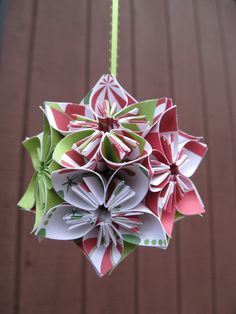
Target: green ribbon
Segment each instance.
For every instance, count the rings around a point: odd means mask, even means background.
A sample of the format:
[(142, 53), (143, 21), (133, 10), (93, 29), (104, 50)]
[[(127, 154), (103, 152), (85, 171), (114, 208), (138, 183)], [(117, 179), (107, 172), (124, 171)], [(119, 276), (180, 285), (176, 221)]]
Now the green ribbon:
[(115, 76), (117, 76), (118, 60), (118, 39), (119, 13), (119, 0), (112, 0), (112, 4), (111, 21), (111, 47), (110, 54), (111, 52), (110, 59), (110, 73), (114, 75)]

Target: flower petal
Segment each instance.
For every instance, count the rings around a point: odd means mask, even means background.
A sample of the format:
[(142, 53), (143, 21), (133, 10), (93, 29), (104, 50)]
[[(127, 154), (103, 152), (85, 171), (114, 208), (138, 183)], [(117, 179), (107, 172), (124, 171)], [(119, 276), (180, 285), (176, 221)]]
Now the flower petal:
[(128, 163), (132, 163), (145, 158), (151, 153), (152, 149), (148, 142), (140, 136), (132, 132), (121, 130), (113, 130), (109, 133), (106, 133), (104, 136), (101, 147), (101, 154), (103, 158), (107, 164), (111, 169), (115, 169)]
[(193, 136), (187, 133), (180, 130), (179, 131), (179, 144), (185, 143), (191, 140), (194, 141), (195, 141), (199, 142), (202, 138), (203, 137), (199, 137)]
[(175, 209), (173, 209), (173, 210), (169, 212), (167, 211), (162, 211), (161, 217), (161, 221), (165, 230), (166, 234), (170, 237), (171, 237), (174, 224), (175, 220)]
[(81, 129), (85, 129), (95, 127), (96, 129), (96, 117), (90, 109), (89, 107), (82, 105), (70, 103), (58, 102), (44, 102), (45, 109), (45, 113), (51, 126), (58, 131), (64, 135), (66, 135), (74, 131)]
[(192, 215), (201, 214), (205, 212), (204, 206), (200, 197), (200, 196), (197, 191), (196, 188), (192, 182), (188, 178), (189, 184), (190, 185), (191, 184), (192, 185), (192, 189), (186, 193), (185, 193), (183, 198), (176, 203), (176, 208), (178, 211), (180, 213), (184, 215)]
[(172, 211), (163, 211), (165, 210), (160, 211), (158, 207), (158, 203), (160, 192), (159, 193), (155, 192), (149, 192), (146, 197), (145, 200), (145, 205), (156, 215), (160, 215), (161, 218), (160, 218), (166, 233), (170, 238), (172, 232), (173, 226), (175, 219), (175, 209), (174, 207)]
[[(46, 237), (45, 238), (61, 240), (72, 240), (80, 238), (86, 234), (92, 229), (94, 225), (94, 221), (89, 222), (82, 224), (80, 224), (76, 227), (71, 228), (72, 225), (64, 218), (68, 215), (73, 215), (73, 211), (76, 210), (76, 213), (86, 214), (86, 212), (74, 208), (74, 206), (68, 205), (59, 205), (49, 210), (42, 220), (37, 230), (35, 231), (35, 235), (42, 238)], [(91, 213), (87, 212), (87, 214), (92, 215)]]
[[(102, 105), (106, 99), (112, 106), (115, 102), (116, 106), (116, 111), (118, 111), (127, 106), (137, 101), (118, 83), (118, 82), (115, 76), (109, 74), (105, 74), (101, 76), (101, 77), (93, 88), (90, 95), (89, 96), (89, 100), (86, 102), (89, 103), (94, 112), (99, 116), (101, 116), (99, 110), (99, 105)], [(82, 104), (84, 101), (83, 99)]]
[(145, 137), (150, 130), (155, 124), (163, 113), (169, 107), (169, 103), (164, 101), (161, 99), (151, 99), (153, 100), (148, 100), (137, 103), (127, 107), (117, 113), (114, 117), (123, 128), (134, 132), (144, 137)]
[(157, 192), (162, 190), (169, 181), (170, 173), (170, 168), (169, 163), (165, 156), (162, 152), (155, 150), (154, 149), (152, 153), (149, 157), (149, 162), (151, 170), (152, 176), (150, 182), (150, 190), (154, 192)]
[[(106, 196), (107, 194), (106, 205), (107, 206), (109, 200), (115, 195), (113, 203), (118, 199), (118, 201), (113, 209), (115, 211), (117, 207), (120, 210), (128, 210), (138, 205), (144, 198), (148, 190), (149, 184), (149, 175), (147, 169), (141, 165), (136, 163), (137, 164), (130, 164), (118, 169), (113, 175), (108, 182)], [(125, 195), (124, 192), (120, 198), (119, 195), (123, 192), (122, 187), (120, 189), (116, 189), (117, 184), (116, 183), (117, 177), (120, 183), (122, 180), (128, 188)], [(134, 193), (133, 197), (130, 193)], [(112, 206), (112, 201), (110, 206)]]
[(101, 176), (92, 170), (82, 169), (63, 169), (52, 173), (52, 183), (55, 190), (65, 201), (74, 206), (81, 209), (88, 210), (95, 210), (104, 203), (104, 184), (103, 180)]
[(146, 207), (142, 204), (140, 204), (135, 208), (127, 212), (132, 219), (132, 212), (136, 216), (137, 214), (141, 222), (141, 224), (136, 232), (124, 228), (120, 228), (119, 230), (123, 237), (123, 240), (127, 242), (143, 246), (150, 246), (163, 248), (167, 248), (167, 241), (165, 231), (161, 222), (159, 218), (155, 215)]
[(147, 208), (149, 208), (154, 214), (158, 216), (159, 215), (158, 206), (158, 197), (159, 193), (157, 192), (155, 192), (149, 191), (146, 196), (144, 202)]
[(53, 159), (59, 164), (64, 167), (69, 168), (77, 168), (81, 167), (88, 168), (92, 168), (94, 169), (99, 158), (99, 149), (100, 141), (102, 138), (102, 133), (92, 129), (87, 130), (82, 130), (72, 134), (68, 135), (59, 142), (56, 147), (53, 155)]
[(204, 157), (207, 151), (207, 145), (199, 142), (193, 141), (188, 141), (184, 146), (181, 152), (181, 153), (187, 157), (185, 162), (182, 163), (179, 167), (179, 172), (183, 175), (190, 177), (192, 176), (198, 167), (200, 163)]
[(117, 239), (117, 245), (115, 245), (111, 242), (107, 248), (103, 243), (97, 248), (97, 242), (98, 230), (99, 229), (95, 228), (83, 237), (82, 245), (81, 247), (83, 251), (100, 277), (106, 274), (114, 268), (121, 260), (123, 252), (123, 242), (121, 239)]
[(166, 109), (159, 118), (156, 124), (149, 133), (146, 138), (153, 148), (154, 149), (164, 152), (163, 149), (161, 141), (161, 135), (171, 134), (176, 133), (178, 133), (177, 119), (176, 112), (176, 106), (171, 106)]

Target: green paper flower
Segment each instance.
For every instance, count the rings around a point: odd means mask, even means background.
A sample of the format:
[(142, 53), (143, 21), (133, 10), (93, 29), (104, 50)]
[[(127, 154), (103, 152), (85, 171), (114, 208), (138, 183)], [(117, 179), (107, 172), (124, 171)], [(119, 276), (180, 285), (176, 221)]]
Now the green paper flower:
[(33, 228), (33, 232), (36, 230), (40, 223), (44, 214), (45, 214), (47, 210), (64, 201), (54, 191), (52, 187), (51, 180), (51, 172), (60, 168), (60, 166), (52, 159), (52, 155), (55, 147), (58, 142), (62, 139), (62, 135), (59, 134), (56, 130), (52, 129), (48, 122), (47, 118), (44, 115), (44, 127), (43, 132), (34, 137), (28, 138), (24, 141), (23, 140), (23, 145), (30, 155), (35, 172), (31, 180), (25, 193), (19, 202), (18, 206), (25, 210), (30, 211), (35, 211), (35, 223)]

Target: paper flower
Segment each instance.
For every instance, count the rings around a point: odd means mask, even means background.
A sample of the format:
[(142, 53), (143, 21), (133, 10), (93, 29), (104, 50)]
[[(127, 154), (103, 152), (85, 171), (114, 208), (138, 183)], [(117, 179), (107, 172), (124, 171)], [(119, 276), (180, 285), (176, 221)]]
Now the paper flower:
[(172, 102), (168, 98), (154, 99), (132, 104), (135, 100), (123, 89), (112, 75), (103, 75), (87, 98), (88, 105), (80, 104), (65, 103), (45, 102), (45, 112), (52, 127), (64, 135), (68, 135), (57, 147), (55, 153), (55, 158), (58, 163), (65, 167), (82, 167), (94, 169), (101, 169), (103, 160), (110, 167), (114, 169), (119, 167), (128, 162), (135, 162), (148, 156), (151, 152), (151, 148), (144, 138), (153, 126), (157, 123), (158, 119), (168, 108), (172, 106)]
[(44, 217), (36, 233), (39, 236), (53, 239), (70, 240), (81, 239), (81, 248), (92, 264), (100, 276), (104, 275), (111, 270), (121, 261), (124, 251), (124, 247), (126, 243), (164, 248), (167, 248), (167, 241), (164, 229), (158, 217), (141, 203), (147, 193), (149, 185), (149, 176), (147, 170), (142, 166), (138, 164), (132, 164), (119, 169), (112, 174), (108, 181), (103, 177), (94, 171), (85, 169), (69, 169), (59, 170), (52, 173), (52, 183), (55, 190), (66, 202), (66, 204), (59, 205), (51, 209)]
[(179, 130), (177, 122), (176, 108), (170, 98), (155, 99), (138, 102), (121, 86), (113, 75), (106, 74), (102, 76), (89, 93), (79, 104), (63, 102), (45, 102), (43, 110), (45, 117), (44, 129), (42, 133), (22, 143), (31, 155), (35, 173), (25, 194), (19, 202), (19, 206), (30, 211), (37, 212), (33, 232), (37, 237), (62, 240), (73, 240), (83, 252), (95, 269), (99, 276), (109, 273), (130, 253), (138, 246), (149, 246), (166, 249), (176, 220), (181, 217), (204, 213), (204, 206), (194, 185), (190, 178), (195, 172), (207, 150), (207, 145), (200, 143), (201, 139), (187, 134)]
[(22, 143), (30, 155), (33, 165), (35, 172), (31, 180), (25, 193), (19, 202), (18, 206), (26, 210), (31, 210), (35, 211), (35, 222), (33, 230), (37, 228), (43, 216), (47, 210), (53, 206), (62, 202), (61, 198), (52, 190), (52, 185), (50, 176), (51, 172), (60, 168), (60, 167), (56, 162), (52, 160), (52, 154), (56, 145), (61, 139), (61, 135), (50, 127), (48, 123), (46, 116), (44, 119), (44, 128), (43, 132), (38, 135), (27, 139)]
[(173, 226), (176, 214), (176, 211), (183, 215), (190, 215), (201, 214), (205, 212), (203, 204), (199, 195), (193, 183), (189, 178), (193, 175), (207, 151), (207, 146), (199, 142), (200, 138), (196, 138), (179, 131), (176, 116), (176, 107), (172, 107), (164, 113), (158, 123), (149, 136), (149, 139), (152, 143), (153, 151), (149, 159), (149, 167), (151, 175), (150, 186), (151, 191), (146, 198), (146, 203), (149, 208), (160, 217), (167, 234), (171, 236)]

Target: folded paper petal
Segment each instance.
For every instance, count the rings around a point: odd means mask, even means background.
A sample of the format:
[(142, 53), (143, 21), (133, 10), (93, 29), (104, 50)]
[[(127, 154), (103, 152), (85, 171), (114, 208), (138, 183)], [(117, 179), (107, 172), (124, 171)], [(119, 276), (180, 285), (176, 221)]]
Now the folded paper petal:
[(171, 210), (173, 211), (163, 211), (161, 217), (161, 221), (165, 230), (166, 234), (170, 237), (171, 237), (175, 220), (175, 210)]
[(93, 169), (97, 166), (96, 165), (99, 160), (99, 147), (102, 136), (101, 132), (91, 129), (87, 130), (82, 130), (68, 135), (59, 142), (56, 147), (53, 156), (53, 158), (57, 163), (66, 168), (77, 168), (81, 167)]
[(176, 130), (177, 128), (177, 121), (175, 116), (174, 118), (174, 114), (176, 114), (176, 111), (175, 106), (173, 106), (172, 100), (168, 98), (162, 98), (159, 100), (161, 104), (160, 108), (163, 108), (163, 110), (160, 110), (160, 114), (158, 115), (154, 125), (146, 137), (146, 139), (154, 149), (161, 151), (162, 147), (160, 141), (160, 136), (159, 138), (160, 132), (160, 128), (162, 128), (164, 133), (167, 128), (168, 132), (173, 132), (175, 128)]
[(99, 106), (103, 104), (107, 100), (111, 105), (116, 104), (116, 112), (127, 106), (136, 102), (136, 101), (118, 82), (115, 76), (108, 74), (104, 74), (92, 89), (88, 96), (80, 103), (84, 104), (85, 103), (90, 105), (94, 112), (99, 116), (101, 116), (100, 109), (99, 111)]
[(97, 128), (97, 119), (93, 112), (92, 112), (88, 106), (71, 103), (59, 102), (48, 102), (50, 101), (44, 103), (45, 109), (45, 113), (48, 119), (51, 126), (58, 131), (64, 135), (66, 135), (72, 132), (89, 128)]
[(163, 210), (161, 212), (158, 206), (159, 201), (159, 197), (160, 193), (156, 192), (149, 192), (146, 197), (145, 200), (145, 205), (156, 215), (160, 217), (161, 221), (162, 224), (166, 233), (170, 238), (172, 233), (174, 223), (175, 221), (175, 214), (176, 212), (174, 207), (173, 210), (169, 211)]
[(84, 253), (87, 257), (100, 277), (106, 274), (114, 268), (121, 260), (123, 252), (123, 241), (120, 239), (117, 240), (117, 246), (112, 243), (107, 247), (102, 243), (98, 248), (97, 244), (98, 230), (99, 229), (95, 228), (83, 237), (82, 245), (82, 249)]
[(194, 141), (189, 141), (183, 146), (182, 153), (182, 154), (186, 156), (187, 158), (186, 162), (179, 166), (179, 172), (184, 175), (188, 177), (190, 177), (194, 174), (205, 155), (207, 151), (207, 147), (206, 144)]
[(150, 190), (154, 192), (158, 192), (162, 190), (166, 185), (169, 182), (171, 174), (171, 168), (167, 159), (163, 153), (157, 150), (153, 150), (151, 155), (149, 156), (148, 160), (149, 162), (147, 163), (149, 171), (151, 174), (150, 186)]
[(56, 145), (59, 141), (61, 139), (61, 135), (56, 131), (51, 128), (46, 117), (44, 119), (44, 127), (43, 132), (38, 135), (31, 138), (25, 140), (23, 143), (24, 146), (29, 153), (31, 157), (35, 172), (25, 193), (21, 199), (18, 204), (21, 208), (28, 210), (33, 210), (35, 213), (35, 221), (33, 231), (37, 228), (45, 212), (52, 206), (54, 206), (62, 202), (61, 198), (53, 191), (51, 190), (52, 188), (50, 176), (51, 171), (56, 170), (61, 167), (52, 160), (52, 153)]
[(188, 192), (185, 193), (183, 198), (176, 203), (176, 207), (177, 211), (183, 215), (192, 215), (201, 214), (205, 212), (204, 206), (200, 196), (196, 189), (196, 188), (193, 183), (189, 178), (188, 180), (189, 181), (188, 183), (191, 188)]
[(194, 136), (180, 130), (179, 131), (179, 144), (185, 143), (191, 140), (192, 141), (196, 141), (198, 142), (203, 138), (201, 137)]
[(167, 234), (167, 235), (171, 237), (174, 221), (178, 220), (179, 214), (187, 216), (205, 213), (204, 206), (198, 193), (194, 185), (191, 180), (183, 176), (179, 175), (176, 183), (171, 182), (160, 192), (149, 192), (145, 199), (145, 204), (154, 214), (159, 216)]
[[(124, 210), (128, 211), (128, 210), (133, 208), (139, 204), (144, 198), (148, 190), (149, 184), (149, 176), (148, 172), (146, 168), (139, 164), (135, 163), (136, 164), (130, 164), (118, 169), (112, 176), (109, 181), (107, 185), (107, 189), (106, 196), (107, 197), (105, 205), (110, 208), (114, 202), (119, 196), (120, 192), (121, 196), (116, 203), (114, 210), (117, 208), (120, 210)], [(116, 188), (117, 184), (117, 177), (124, 185), (119, 185), (117, 190)], [(114, 201), (109, 204), (108, 202), (114, 194), (116, 197), (114, 197)], [(130, 188), (125, 190), (125, 186)], [(131, 193), (134, 193), (133, 197)]]
[(35, 191), (37, 184), (37, 174), (35, 173), (32, 177), (30, 182), (27, 188), (27, 189), (22, 197), (18, 203), (18, 206), (26, 210), (31, 210), (33, 207), (35, 203)]
[[(96, 220), (95, 214), (84, 210), (78, 209), (71, 205), (62, 205), (64, 204), (51, 208), (43, 218), (38, 228), (35, 233), (35, 235), (41, 238), (45, 238), (61, 240), (72, 240), (83, 237), (86, 234), (93, 228)], [(76, 223), (75, 225), (74, 220)]]
[(152, 213), (149, 209), (142, 204), (140, 204), (133, 209), (126, 212), (132, 219), (132, 215), (138, 215), (141, 223), (138, 228), (135, 234), (132, 230), (130, 231), (127, 229), (121, 228), (120, 231), (122, 235), (124, 241), (134, 244), (145, 246), (150, 246), (163, 248), (167, 248), (167, 241), (165, 231), (158, 217)]
[(109, 168), (115, 169), (128, 163), (136, 162), (143, 159), (149, 155), (152, 150), (150, 144), (143, 138), (132, 132), (123, 130), (113, 130), (109, 133), (106, 133), (103, 139), (101, 147), (101, 155), (107, 164)]
[(157, 122), (161, 115), (169, 108), (170, 104), (162, 99), (155, 99), (151, 100), (148, 100), (137, 103), (127, 107), (117, 113), (114, 117), (118, 122), (122, 128), (127, 129), (136, 133), (144, 137), (145, 137), (150, 130)]
[(82, 169), (63, 169), (52, 173), (52, 183), (55, 190), (59, 195), (61, 197), (67, 202), (78, 208), (91, 211), (96, 209), (104, 203), (105, 191), (104, 181), (101, 176), (97, 173), (91, 170), (80, 168)]

